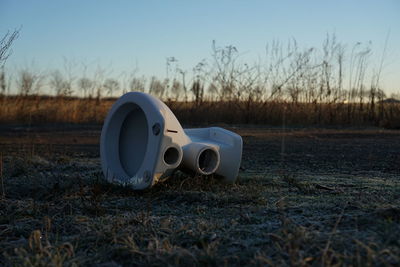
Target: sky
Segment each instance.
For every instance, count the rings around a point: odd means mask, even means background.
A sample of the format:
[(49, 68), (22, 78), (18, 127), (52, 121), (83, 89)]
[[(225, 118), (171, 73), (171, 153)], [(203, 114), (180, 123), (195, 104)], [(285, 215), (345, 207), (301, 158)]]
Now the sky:
[(339, 41), (350, 47), (358, 42), (366, 43), (370, 42), (374, 53), (370, 60), (372, 66), (378, 68), (382, 57), (387, 37), (386, 54), (381, 78), (383, 87), (389, 92), (400, 92), (400, 0), (340, 0), (332, 1), (294, 0), (268, 1), (234, 0), (192, 1), (176, 0), (116, 1), (94, 0), (83, 1), (75, 0), (62, 1), (58, 0), (0, 0), (0, 36), (4, 35), (7, 31), (20, 28), (20, 35), (13, 45), (12, 54), (6, 63), (7, 70), (16, 71), (21, 68), (30, 67), (46, 70), (63, 69), (65, 65), (65, 59), (78, 65), (85, 65), (90, 71), (100, 66), (108, 70), (108, 75), (115, 76), (137, 70), (138, 75), (166, 77), (166, 58), (172, 56), (178, 59), (179, 68), (190, 70), (201, 60), (210, 58), (212, 40), (216, 41), (219, 46), (233, 45), (239, 50), (245, 62), (254, 62), (265, 56), (265, 46), (275, 40), (286, 41), (292, 38), (296, 39), (300, 47), (320, 47), (327, 34), (335, 34)]

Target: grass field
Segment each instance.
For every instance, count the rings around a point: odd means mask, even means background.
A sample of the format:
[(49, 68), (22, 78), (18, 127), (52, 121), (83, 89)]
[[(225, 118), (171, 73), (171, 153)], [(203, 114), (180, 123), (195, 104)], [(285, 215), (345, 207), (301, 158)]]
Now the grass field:
[[(243, 101), (239, 100), (221, 101), (206, 101), (199, 103), (192, 101), (176, 101), (167, 99), (165, 103), (169, 106), (180, 122), (184, 124), (207, 125), (213, 124), (244, 125), (261, 125), (282, 126), (283, 124), (306, 127), (382, 127), (388, 129), (400, 129), (400, 102), (362, 103), (332, 103), (328, 102), (302, 103), (294, 103), (286, 100), (260, 101)], [(7, 124), (25, 124), (29, 125), (48, 124), (102, 124), (108, 111), (117, 98), (106, 98), (102, 99), (71, 97), (61, 97), (34, 95), (26, 96), (0, 96), (0, 123)]]
[(2, 126), (0, 127), (1, 177), (0, 226), (0, 265), (89, 265), (104, 266), (135, 265), (203, 265), (207, 266), (236, 265), (359, 265), (400, 265), (400, 131), (376, 129), (312, 129), (288, 128), (284, 132), (279, 128), (251, 128), (247, 127), (229, 128), (243, 136), (244, 150), (242, 165), (237, 183), (233, 185), (222, 184), (212, 177), (191, 177), (179, 172), (165, 182), (141, 193), (104, 182), (100, 167), (98, 144), (100, 129), (98, 125), (51, 127)]

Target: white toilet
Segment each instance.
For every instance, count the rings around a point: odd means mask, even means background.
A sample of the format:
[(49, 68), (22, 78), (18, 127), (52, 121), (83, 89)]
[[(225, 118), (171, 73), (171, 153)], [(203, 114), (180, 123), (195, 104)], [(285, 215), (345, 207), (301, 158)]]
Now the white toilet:
[(103, 173), (108, 181), (124, 185), (128, 185), (137, 190), (145, 189), (166, 178), (177, 168), (205, 175), (215, 174), (222, 177), (224, 181), (232, 183), (237, 179), (242, 153), (242, 138), (233, 132), (217, 127), (190, 129), (183, 129), (173, 113), (162, 101), (148, 94), (139, 92), (130, 92), (119, 98), (112, 107), (106, 118), (101, 132), (100, 153)]

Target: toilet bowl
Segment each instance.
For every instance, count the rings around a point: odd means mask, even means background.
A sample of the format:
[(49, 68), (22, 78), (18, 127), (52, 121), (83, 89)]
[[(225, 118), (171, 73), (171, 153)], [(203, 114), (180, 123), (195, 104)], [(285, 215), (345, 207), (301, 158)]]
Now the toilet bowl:
[(173, 113), (162, 101), (148, 94), (139, 92), (130, 92), (119, 98), (114, 104), (107, 115), (102, 129), (100, 141), (100, 150), (101, 164), (104, 175), (109, 182), (130, 186), (134, 189), (139, 190), (148, 188), (170, 176), (174, 170), (179, 169), (203, 175), (215, 175), (221, 177), (223, 181), (233, 183), (237, 178), (241, 160), (242, 150), (242, 138), (233, 132), (217, 127), (189, 129), (183, 129)]

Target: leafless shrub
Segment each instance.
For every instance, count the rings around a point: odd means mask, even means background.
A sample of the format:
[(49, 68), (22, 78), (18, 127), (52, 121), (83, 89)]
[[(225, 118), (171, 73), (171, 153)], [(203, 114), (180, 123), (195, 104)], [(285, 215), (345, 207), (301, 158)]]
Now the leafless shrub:
[(78, 87), (83, 93), (83, 97), (92, 97), (92, 94), (91, 94), (94, 84), (92, 80), (88, 78), (84, 77), (78, 80)]
[(61, 72), (57, 70), (50, 74), (50, 85), (53, 90), (54, 90), (56, 95), (59, 96), (71, 96), (73, 93), (72, 82), (67, 80), (62, 74)]
[(107, 78), (103, 85), (104, 89), (105, 89), (108, 96), (112, 96), (114, 92), (120, 90), (120, 85), (118, 81), (114, 79), (110, 78), (108, 80)]
[(41, 75), (33, 72), (26, 69), (24, 69), (19, 72), (16, 83), (17, 83), (18, 89), (20, 95), (25, 96), (32, 94), (39, 94), (42, 87), (43, 86), (44, 76)]

